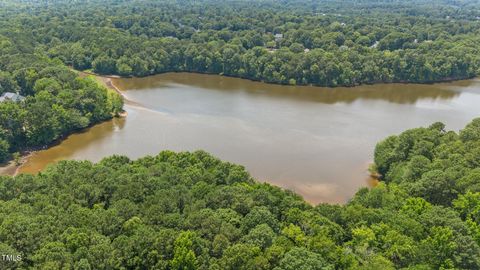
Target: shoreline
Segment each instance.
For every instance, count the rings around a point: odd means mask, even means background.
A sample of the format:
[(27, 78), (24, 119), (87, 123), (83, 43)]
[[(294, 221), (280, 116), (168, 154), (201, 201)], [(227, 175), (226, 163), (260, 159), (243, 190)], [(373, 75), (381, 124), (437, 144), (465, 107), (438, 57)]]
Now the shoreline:
[[(37, 152), (43, 150), (48, 149), (59, 144), (68, 137), (73, 134), (78, 134), (86, 131), (92, 127), (103, 122), (112, 120), (115, 117), (127, 117), (128, 113), (124, 110), (118, 114), (118, 115), (100, 122), (92, 124), (84, 128), (78, 130), (74, 130), (67, 134), (61, 136), (47, 145), (43, 146), (36, 147), (24, 149), (21, 153), (19, 164), (15, 164), (15, 161), (11, 159), (0, 165), (0, 176), (16, 176), (19, 172), (23, 165), (28, 162), (29, 158)], [(91, 73), (80, 71), (78, 71), (80, 77), (94, 76), (97, 81), (102, 84), (106, 88), (114, 91), (121, 96), (124, 101), (128, 102), (128, 100), (118, 87), (114, 84), (111, 77), (101, 76)]]
[[(121, 96), (124, 102), (124, 104), (136, 106), (143, 107), (142, 105), (135, 102), (127, 98), (125, 94), (119, 87), (115, 85), (112, 79), (119, 78), (130, 78), (128, 77), (124, 77), (113, 75), (101, 75), (93, 73), (94, 72), (85, 71), (73, 70), (78, 73), (81, 74), (79, 75), (84, 77), (91, 76), (108, 89), (115, 91), (115, 92)], [(128, 114), (127, 110), (123, 110), (123, 112), (119, 113), (119, 117), (126, 117)]]
[[(4, 164), (0, 164), (0, 175), (9, 175), (14, 176), (18, 175), (23, 166), (28, 162), (30, 158), (38, 152), (52, 147), (59, 144), (71, 135), (86, 132), (93, 126), (112, 119), (108, 119), (97, 123), (96, 123), (80, 130), (75, 130), (68, 134), (66, 134), (49, 144), (43, 147), (33, 148), (27, 149), (22, 152), (20, 164), (17, 166), (12, 160)], [(118, 86), (114, 84), (114, 79), (121, 78), (133, 78), (131, 77), (123, 77), (117, 76), (101, 75), (90, 72), (80, 71), (75, 71), (82, 77), (92, 76), (98, 83), (120, 95), (126, 104), (136, 105), (134, 101), (130, 101)], [(371, 171), (370, 172), (370, 179), (367, 186), (372, 187), (377, 185), (380, 177)], [(170, 72), (161, 74), (175, 73), (198, 74), (209, 76), (223, 76), (221, 77), (244, 79), (238, 77), (226, 76), (215, 74), (210, 74), (191, 72)], [(128, 112), (124, 111), (119, 113), (118, 117), (126, 117)], [(302, 85), (298, 85), (295, 87), (305, 87)], [(325, 88), (327, 87), (314, 86), (320, 88)], [(328, 87), (332, 89), (339, 87)], [(438, 82), (441, 83), (448, 83), (446, 82)], [(161, 75), (160, 73), (155, 75)], [(455, 81), (461, 81), (460, 79)], [(407, 83), (408, 85), (413, 83)], [(278, 83), (273, 85), (279, 85)], [(353, 89), (356, 87), (350, 87)]]
[(116, 76), (102, 75), (96, 74), (92, 72), (75, 70), (74, 71), (78, 72), (79, 76), (83, 77), (92, 76), (99, 82), (108, 89), (114, 90), (115, 92), (121, 96), (124, 100), (128, 100), (123, 92), (114, 84), (112, 79), (115, 78), (122, 78), (124, 77)]
[(7, 161), (6, 163), (0, 165), (0, 176), (12, 176), (14, 177), (18, 175), (21, 168), (28, 160), (37, 150), (34, 150), (30, 151), (24, 151), (21, 155), (20, 159), (17, 165), (14, 160)]
[[(325, 86), (313, 84), (294, 84), (269, 82), (259, 79), (260, 80), (240, 76), (220, 74), (218, 73), (201, 72), (193, 71), (169, 71), (157, 73), (150, 74), (143, 76), (125, 76), (110, 74), (99, 74), (89, 71), (82, 71), (76, 70), (77, 72), (82, 73), (100, 78), (112, 80), (113, 79), (146, 78), (152, 76), (173, 73), (184, 73), (193, 74), (208, 75), (219, 76), (229, 78), (233, 78), (245, 80), (267, 84), (283, 86), (306, 87), (314, 87), (330, 89), (341, 88), (349, 88), (353, 89), (357, 87), (366, 86), (379, 85), (383, 84), (387, 85), (392, 84), (415, 85), (430, 85), (451, 83), (455, 82), (471, 80), (478, 78), (480, 78), (480, 74), (471, 77), (451, 78), (451, 77), (438, 80), (418, 82), (410, 81), (379, 81), (368, 83), (357, 83), (353, 85), (347, 85)], [(120, 91), (121, 96), (125, 95), (112, 83), (114, 91)]]

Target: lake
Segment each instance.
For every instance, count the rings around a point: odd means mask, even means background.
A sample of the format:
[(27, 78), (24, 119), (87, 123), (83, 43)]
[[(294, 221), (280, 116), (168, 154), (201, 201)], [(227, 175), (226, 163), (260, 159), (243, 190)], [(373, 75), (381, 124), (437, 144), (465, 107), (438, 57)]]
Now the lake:
[(184, 73), (168, 73), (144, 78), (113, 79), (113, 83), (123, 91), (128, 101), (125, 106), (128, 116), (99, 124), (80, 133), (72, 135), (58, 145), (34, 154), (20, 171), (34, 173), (51, 163), (64, 159), (85, 159), (96, 161), (111, 154), (123, 154), (133, 158), (156, 154), (161, 150), (188, 151), (202, 149), (226, 161), (241, 164), (257, 179), (295, 191), (312, 203), (326, 202), (343, 203), (353, 196), (359, 187), (367, 186), (370, 180), (367, 169), (373, 158), (373, 153), (376, 143), (386, 137), (414, 127), (425, 126), (438, 121), (445, 122), (447, 128), (458, 131), (480, 113), (480, 79), (429, 85), (403, 84), (383, 84), (362, 86), (351, 88), (326, 88), (299, 86), (283, 86), (221, 76)]

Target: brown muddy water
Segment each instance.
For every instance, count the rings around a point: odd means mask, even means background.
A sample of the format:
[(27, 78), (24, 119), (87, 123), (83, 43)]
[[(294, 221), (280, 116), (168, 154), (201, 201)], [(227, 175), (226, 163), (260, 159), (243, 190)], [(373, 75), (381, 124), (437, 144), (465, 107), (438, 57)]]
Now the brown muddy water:
[(425, 126), (437, 121), (445, 122), (448, 129), (459, 130), (475, 117), (480, 115), (480, 79), (430, 85), (398, 84), (384, 84), (344, 88), (329, 88), (282, 86), (219, 76), (182, 73), (170, 73), (143, 78), (114, 79), (114, 84), (124, 91), (126, 98), (132, 101), (125, 106), (128, 116), (97, 125), (81, 133), (72, 135), (58, 145), (34, 154), (22, 168), (20, 172), (34, 173), (49, 164), (64, 159), (85, 159), (96, 161), (113, 154), (122, 154), (134, 158), (155, 154), (162, 150), (187, 151), (202, 149), (224, 160), (244, 165), (255, 178), (295, 191), (311, 203), (328, 202), (341, 203), (347, 201), (360, 187), (369, 185), (367, 167), (372, 160), (375, 144), (386, 137), (414, 127)]

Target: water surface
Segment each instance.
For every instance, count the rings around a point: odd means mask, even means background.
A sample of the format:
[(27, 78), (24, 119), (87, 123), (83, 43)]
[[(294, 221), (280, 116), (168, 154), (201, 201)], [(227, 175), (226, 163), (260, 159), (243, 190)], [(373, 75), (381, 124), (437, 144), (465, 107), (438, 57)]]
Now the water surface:
[(125, 106), (129, 117), (117, 119), (97, 125), (79, 134), (72, 135), (60, 144), (49, 149), (35, 154), (23, 168), (21, 172), (36, 172), (52, 162), (64, 159), (87, 159), (95, 161), (112, 154), (124, 154), (134, 159), (149, 154), (153, 155), (164, 149), (178, 151), (203, 149), (224, 160), (244, 165), (255, 178), (296, 191), (312, 202), (346, 202), (359, 187), (368, 185), (367, 168), (372, 159), (375, 144), (381, 139), (409, 128), (428, 125), (437, 121), (445, 122), (449, 129), (458, 130), (479, 114), (480, 94), (480, 80), (474, 80), (432, 85), (396, 84), (384, 84), (346, 88), (329, 88), (282, 86), (220, 76), (180, 73), (171, 73), (144, 78), (115, 79), (114, 82), (132, 102)]

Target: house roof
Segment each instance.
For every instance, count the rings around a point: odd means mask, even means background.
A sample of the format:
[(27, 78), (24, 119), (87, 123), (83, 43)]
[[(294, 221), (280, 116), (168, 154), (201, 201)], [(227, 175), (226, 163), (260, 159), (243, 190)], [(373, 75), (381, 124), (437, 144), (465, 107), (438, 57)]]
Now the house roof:
[(5, 92), (0, 98), (0, 102), (8, 101), (12, 101), (15, 102), (22, 101), (26, 98), (16, 93), (9, 92)]

